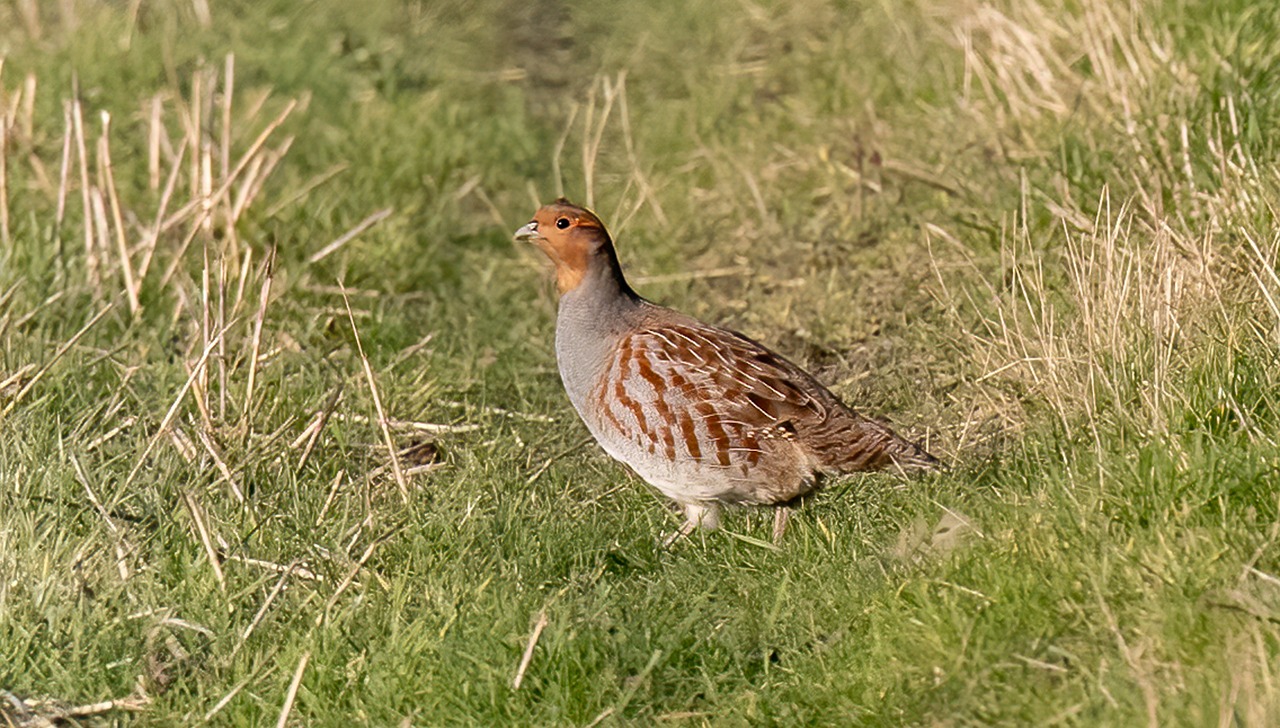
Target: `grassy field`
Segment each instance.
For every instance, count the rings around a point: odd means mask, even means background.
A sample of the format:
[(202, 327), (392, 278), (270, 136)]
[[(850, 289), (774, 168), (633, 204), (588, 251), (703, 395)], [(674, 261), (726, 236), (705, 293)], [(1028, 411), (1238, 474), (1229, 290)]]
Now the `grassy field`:
[[(0, 691), (0, 717), (23, 726), (71, 714), (87, 724), (376, 725), (1274, 725), (1280, 721), (1280, 236), (1280, 11), (1265, 1), (978, 0), (879, 2), (559, 2), (15, 1), (0, 5)], [(555, 299), (544, 260), (509, 234), (559, 193), (593, 206), (612, 227), (624, 265), (643, 295), (758, 337), (811, 369), (858, 409), (884, 417), (954, 465), (949, 473), (907, 483), (882, 475), (842, 479), (794, 517), (781, 549), (768, 548), (769, 513), (730, 512), (724, 531), (659, 548), (678, 516), (593, 444), (562, 393), (552, 351)]]

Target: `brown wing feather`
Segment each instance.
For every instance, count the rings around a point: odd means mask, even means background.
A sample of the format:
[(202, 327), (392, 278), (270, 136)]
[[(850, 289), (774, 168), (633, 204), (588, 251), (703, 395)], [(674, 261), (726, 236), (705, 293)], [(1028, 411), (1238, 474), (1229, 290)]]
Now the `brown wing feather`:
[(693, 322), (650, 327), (631, 336), (631, 348), (644, 350), (665, 376), (670, 376), (687, 397), (700, 403), (697, 411), (706, 419), (709, 435), (724, 465), (729, 465), (724, 454), (734, 438), (745, 441), (747, 449), (758, 447), (758, 439), (775, 437), (794, 440), (814, 460), (817, 470), (839, 472), (879, 470), (898, 466), (909, 469), (931, 469), (938, 466), (938, 461), (882, 424), (854, 412), (804, 370), (745, 335)]

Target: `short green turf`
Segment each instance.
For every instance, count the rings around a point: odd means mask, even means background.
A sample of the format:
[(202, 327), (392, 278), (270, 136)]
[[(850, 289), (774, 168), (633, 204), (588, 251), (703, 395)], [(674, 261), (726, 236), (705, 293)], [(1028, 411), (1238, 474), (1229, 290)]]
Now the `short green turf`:
[[(1280, 719), (1280, 226), (1280, 13), (1267, 2), (1002, 1), (605, 3), (498, 0), (445, 2), (20, 0), (0, 7), (0, 579), (0, 715), (17, 724), (82, 708), (84, 725), (355, 725), (1275, 725)], [(658, 546), (679, 521), (653, 491), (593, 445), (562, 392), (552, 349), (555, 299), (545, 260), (509, 238), (540, 204), (561, 194), (594, 207), (613, 229), (624, 267), (643, 295), (757, 337), (810, 369), (855, 407), (886, 420), (951, 463), (948, 472), (908, 482), (883, 474), (840, 479), (795, 515), (779, 548), (769, 546), (770, 513), (730, 511), (724, 530)]]

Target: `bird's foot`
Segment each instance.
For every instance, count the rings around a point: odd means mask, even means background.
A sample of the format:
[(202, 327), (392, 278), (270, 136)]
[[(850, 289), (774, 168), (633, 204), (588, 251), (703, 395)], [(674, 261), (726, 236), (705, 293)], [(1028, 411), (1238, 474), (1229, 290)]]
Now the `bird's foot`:
[(680, 528), (664, 537), (661, 542), (662, 548), (669, 548), (677, 541), (693, 532), (697, 527), (697, 523), (686, 520)]
[(698, 504), (683, 504), (686, 519), (679, 529), (665, 537), (662, 542), (663, 548), (668, 548), (678, 540), (689, 535), (696, 529), (700, 527), (707, 530), (716, 530), (719, 526), (719, 507), (715, 504), (706, 505)]

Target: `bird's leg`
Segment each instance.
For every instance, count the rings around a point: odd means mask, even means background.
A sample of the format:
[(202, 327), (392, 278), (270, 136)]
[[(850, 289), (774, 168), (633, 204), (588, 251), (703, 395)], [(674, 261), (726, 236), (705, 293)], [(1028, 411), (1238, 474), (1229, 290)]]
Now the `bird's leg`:
[(775, 508), (773, 530), (772, 540), (774, 544), (779, 544), (786, 529), (791, 511), (791, 508), (787, 506), (779, 506)]
[(663, 547), (668, 547), (681, 538), (687, 536), (699, 527), (709, 530), (716, 530), (719, 526), (719, 508), (717, 504), (691, 504), (682, 504), (685, 513), (686, 519), (679, 529), (665, 538), (663, 542)]
[(720, 516), (720, 510), (718, 504), (713, 503), (709, 504), (685, 504), (684, 509), (687, 521), (706, 530), (715, 530), (719, 528)]

